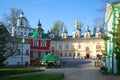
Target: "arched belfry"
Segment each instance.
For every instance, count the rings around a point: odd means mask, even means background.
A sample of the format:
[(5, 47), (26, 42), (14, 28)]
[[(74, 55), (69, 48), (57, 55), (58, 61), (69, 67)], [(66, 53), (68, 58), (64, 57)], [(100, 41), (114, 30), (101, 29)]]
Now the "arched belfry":
[(17, 37), (21, 37), (25, 36), (26, 37), (30, 37), (31, 33), (32, 31), (33, 33), (33, 28), (31, 28), (27, 19), (24, 15), (23, 11), (22, 10), (16, 21), (17, 23), (17, 24), (12, 26), (12, 31), (11, 35), (12, 37), (16, 36)]
[(23, 10), (17, 19), (17, 26), (21, 26), (24, 27), (28, 26), (28, 21), (24, 15)]

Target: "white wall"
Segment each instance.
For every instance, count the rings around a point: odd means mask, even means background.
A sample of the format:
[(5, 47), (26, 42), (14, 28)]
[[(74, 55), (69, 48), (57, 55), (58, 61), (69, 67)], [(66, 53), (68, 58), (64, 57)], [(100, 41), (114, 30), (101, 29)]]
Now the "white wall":
[[(7, 59), (4, 63), (7, 65), (21, 65), (22, 53), (22, 44), (19, 44), (18, 50), (19, 48), (20, 50), (20, 54), (17, 53)], [(23, 44), (23, 64), (24, 66), (27, 61), (29, 65), (30, 63), (30, 48), (30, 44)], [(26, 51), (28, 48), (28, 52), (29, 54), (27, 55), (26, 56)]]

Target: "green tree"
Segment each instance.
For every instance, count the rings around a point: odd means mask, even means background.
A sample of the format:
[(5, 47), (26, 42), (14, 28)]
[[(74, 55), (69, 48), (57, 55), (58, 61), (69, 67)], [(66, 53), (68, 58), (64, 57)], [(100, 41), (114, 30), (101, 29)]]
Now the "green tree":
[(18, 43), (15, 41), (16, 40), (12, 38), (6, 28), (3, 23), (1, 24), (0, 25), (0, 66), (2, 66), (4, 61), (9, 57), (16, 53), (18, 47)]
[(62, 30), (62, 25), (63, 27), (64, 23), (60, 21), (56, 21), (53, 25), (52, 29), (55, 34), (56, 37), (59, 37)]

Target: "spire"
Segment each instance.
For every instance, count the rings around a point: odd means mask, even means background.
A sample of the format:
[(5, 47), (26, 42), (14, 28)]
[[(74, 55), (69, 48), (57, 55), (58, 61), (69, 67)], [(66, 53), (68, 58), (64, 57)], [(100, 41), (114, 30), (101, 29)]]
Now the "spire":
[(102, 28), (101, 27), (99, 22), (98, 25), (98, 29)]
[(38, 26), (42, 27), (40, 26), (42, 26), (40, 22), (40, 18), (38, 21)]
[(76, 18), (75, 25), (75, 27), (78, 27), (79, 25), (78, 18)]
[(101, 28), (100, 23), (98, 23), (97, 30), (97, 32), (101, 32)]
[(86, 25), (86, 28), (88, 31), (89, 27), (88, 22)]
[(63, 30), (67, 29), (66, 28), (65, 24), (64, 26), (63, 24)]
[(86, 32), (90, 32), (88, 22), (86, 25)]

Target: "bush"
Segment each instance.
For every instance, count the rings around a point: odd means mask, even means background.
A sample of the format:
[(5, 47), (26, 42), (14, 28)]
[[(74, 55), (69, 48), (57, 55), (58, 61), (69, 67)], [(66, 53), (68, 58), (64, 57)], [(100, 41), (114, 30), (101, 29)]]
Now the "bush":
[(1, 68), (6, 65), (4, 63), (0, 63), (0, 66)]
[(108, 73), (108, 68), (107, 68), (103, 66), (103, 67), (100, 68), (100, 72), (103, 74), (108, 74), (109, 72)]

